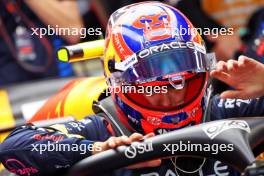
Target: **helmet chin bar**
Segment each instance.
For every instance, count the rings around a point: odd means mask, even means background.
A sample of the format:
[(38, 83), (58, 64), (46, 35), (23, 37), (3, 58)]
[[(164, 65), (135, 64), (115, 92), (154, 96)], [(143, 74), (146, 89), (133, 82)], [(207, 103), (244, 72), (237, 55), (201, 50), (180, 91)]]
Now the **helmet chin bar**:
[[(219, 120), (185, 128), (146, 139), (140, 142), (134, 142), (129, 146), (120, 146), (115, 149), (108, 150), (89, 157), (76, 164), (71, 170), (69, 175), (77, 175), (81, 176), (92, 175), (96, 175), (109, 172), (109, 171), (145, 161), (160, 158), (178, 156), (207, 158), (211, 158), (228, 164), (242, 173), (249, 166), (256, 161), (256, 159), (252, 151), (256, 146), (264, 146), (264, 128), (263, 117), (250, 117), (246, 118), (242, 118)], [(175, 151), (172, 155), (172, 151), (164, 150), (164, 145), (175, 144), (179, 143), (179, 141), (183, 141), (185, 143), (189, 142), (193, 144), (226, 144), (224, 145), (233, 144), (234, 150), (228, 152), (226, 151), (220, 151), (216, 154), (214, 154), (210, 151)], [(151, 150), (141, 153), (136, 151), (141, 151), (142, 145), (147, 146), (152, 143)], [(134, 150), (138, 153), (132, 158), (128, 158), (126, 154), (128, 150), (133, 153)], [(97, 167), (102, 165), (105, 167)]]

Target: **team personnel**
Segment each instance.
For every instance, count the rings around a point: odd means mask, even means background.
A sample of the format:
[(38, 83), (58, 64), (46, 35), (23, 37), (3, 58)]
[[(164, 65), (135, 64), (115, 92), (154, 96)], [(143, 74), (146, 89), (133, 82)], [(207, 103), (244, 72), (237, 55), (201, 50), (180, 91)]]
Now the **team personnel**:
[[(80, 41), (81, 36), (79, 32), (74, 35), (72, 31), (80, 30), (83, 26), (83, 22), (76, 1), (62, 0), (50, 0), (46, 1), (30, 0), (11, 0), (1, 0), (0, 3), (0, 78), (0, 86), (35, 80), (44, 78), (73, 76), (73, 70), (70, 64), (60, 63), (56, 62), (55, 51), (63, 45), (76, 43)], [(63, 29), (64, 32), (53, 32), (59, 29)], [(53, 29), (53, 31), (48, 31), (49, 29)], [(60, 70), (63, 66), (64, 70)]]

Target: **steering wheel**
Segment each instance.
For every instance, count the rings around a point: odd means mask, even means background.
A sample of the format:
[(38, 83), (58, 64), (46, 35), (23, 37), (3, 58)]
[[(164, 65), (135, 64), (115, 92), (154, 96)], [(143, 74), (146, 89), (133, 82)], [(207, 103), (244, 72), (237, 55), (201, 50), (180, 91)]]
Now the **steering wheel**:
[[(263, 150), (264, 148), (264, 117), (250, 117), (246, 118), (236, 118), (209, 122), (198, 125), (185, 128), (143, 140), (145, 141), (135, 142), (128, 146), (120, 146), (115, 149), (108, 150), (84, 159), (73, 166), (69, 172), (69, 176), (77, 175), (81, 176), (96, 175), (109, 172), (119, 168), (124, 167), (141, 162), (153, 159), (177, 156), (185, 156), (207, 158), (211, 158), (225, 163), (246, 175), (255, 175), (253, 173), (257, 173), (256, 175), (260, 175), (258, 170), (264, 170), (264, 165), (260, 166), (256, 161), (256, 157), (254, 155), (252, 150), (257, 147)], [(165, 149), (165, 146), (176, 144), (180, 141), (192, 144), (225, 144), (223, 145), (233, 144), (233, 151), (220, 151), (216, 154), (214, 154), (210, 151), (182, 151), (178, 150), (173, 152)], [(143, 146), (149, 150), (142, 150)]]

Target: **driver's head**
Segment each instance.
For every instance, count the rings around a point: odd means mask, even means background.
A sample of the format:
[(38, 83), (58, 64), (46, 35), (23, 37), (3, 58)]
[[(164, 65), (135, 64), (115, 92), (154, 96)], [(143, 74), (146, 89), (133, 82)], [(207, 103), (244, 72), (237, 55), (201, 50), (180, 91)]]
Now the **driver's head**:
[(180, 12), (176, 9), (168, 5), (157, 2), (144, 2), (126, 6), (118, 10), (111, 15), (107, 28), (104, 58), (104, 63), (105, 73), (109, 86), (116, 89), (112, 95), (115, 102), (120, 120), (131, 130), (143, 133), (155, 132), (157, 134), (185, 127), (190, 125), (202, 123), (205, 106), (204, 97), (205, 89), (208, 77), (208, 60), (202, 39), (188, 19)]

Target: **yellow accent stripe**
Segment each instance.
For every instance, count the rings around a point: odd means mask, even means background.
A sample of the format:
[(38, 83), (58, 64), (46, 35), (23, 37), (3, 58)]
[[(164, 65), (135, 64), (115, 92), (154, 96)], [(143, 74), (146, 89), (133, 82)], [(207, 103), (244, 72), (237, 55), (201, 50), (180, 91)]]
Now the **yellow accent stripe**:
[(264, 151), (262, 154), (257, 157), (257, 159), (262, 160), (264, 160)]
[(76, 118), (78, 120), (83, 119), (85, 116), (94, 114), (92, 107), (94, 101), (97, 101), (101, 94), (106, 90), (107, 86), (105, 78), (100, 76), (101, 77), (91, 77), (81, 81), (72, 89), (68, 95), (64, 105), (64, 116), (72, 116)]
[(0, 128), (12, 127), (15, 126), (15, 120), (12, 113), (11, 107), (9, 101), (7, 92), (3, 90), (0, 90), (0, 105), (1, 109), (0, 114)]
[(0, 136), (0, 142), (1, 144), (4, 140), (9, 134), (9, 132), (4, 132), (6, 133), (1, 133)]
[(0, 173), (4, 168), (2, 164), (1, 163), (0, 166)]
[[(2, 141), (10, 134), (8, 132), (0, 134), (0, 143), (4, 142)], [(4, 167), (0, 162), (0, 173), (4, 168)]]

